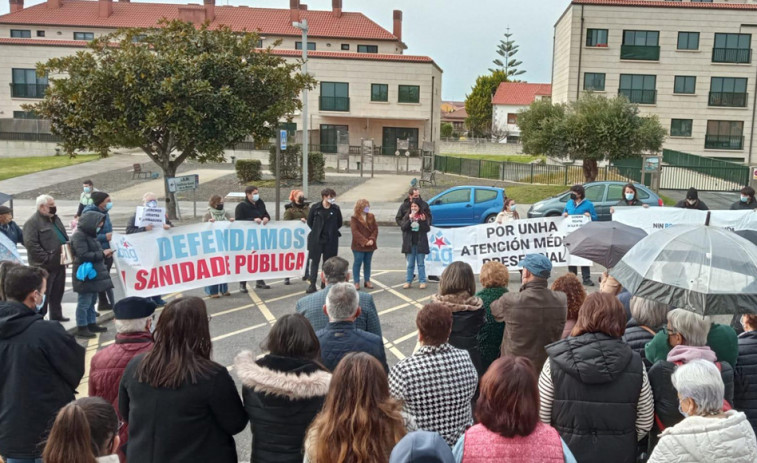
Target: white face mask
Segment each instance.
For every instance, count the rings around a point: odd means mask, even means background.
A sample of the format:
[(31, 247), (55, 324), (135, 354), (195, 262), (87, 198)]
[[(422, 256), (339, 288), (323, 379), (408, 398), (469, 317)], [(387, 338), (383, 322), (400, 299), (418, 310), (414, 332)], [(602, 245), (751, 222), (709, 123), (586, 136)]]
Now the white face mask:
[(332, 203), (332, 205), (336, 203), (336, 199), (332, 197), (331, 197), (327, 200), (331, 205)]

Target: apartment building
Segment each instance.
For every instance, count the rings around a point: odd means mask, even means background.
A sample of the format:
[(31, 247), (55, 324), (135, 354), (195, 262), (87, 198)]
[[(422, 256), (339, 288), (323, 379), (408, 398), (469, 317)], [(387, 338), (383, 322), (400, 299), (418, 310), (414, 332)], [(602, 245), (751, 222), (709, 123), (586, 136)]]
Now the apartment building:
[(709, 157), (752, 163), (757, 161), (755, 133), (755, 105), (757, 94), (757, 66), (753, 52), (754, 42), (757, 38), (757, 3), (753, 0), (668, 1), (646, 0), (573, 0), (554, 26), (552, 97), (555, 102), (573, 101), (587, 91), (611, 97), (619, 94), (638, 104), (642, 113), (657, 115), (669, 134), (663, 147)]
[(517, 120), (519, 112), (526, 109), (535, 101), (550, 98), (552, 90), (551, 84), (516, 82), (502, 82), (498, 87), (492, 99), (492, 132), (495, 137), (508, 143), (519, 143), (521, 134)]
[[(310, 142), (325, 152), (336, 152), (338, 142), (358, 146), (362, 138), (371, 139), (385, 154), (395, 154), (397, 139), (409, 140), (411, 149), (419, 147), (423, 141), (439, 141), (442, 70), (430, 57), (403, 54), (407, 47), (402, 40), (403, 16), (399, 9), (392, 12), (392, 31), (387, 30), (361, 13), (343, 11), (342, 0), (332, 0), (332, 9), (327, 11), (310, 10), (298, 0), (290, 0), (288, 8), (278, 9), (215, 5), (215, 0), (205, 0), (202, 5), (190, 4), (186, 5), (103, 0), (51, 0), (26, 8), (23, 0), (9, 0), (11, 13), (0, 16), (0, 118), (34, 118), (33, 114), (23, 111), (20, 105), (41, 99), (48, 85), (48, 77), (35, 75), (36, 63), (73, 53), (84, 48), (89, 40), (115, 31), (119, 28), (143, 28), (155, 26), (161, 18), (180, 19), (198, 24), (208, 20), (211, 27), (225, 25), (235, 30), (257, 31), (260, 35), (259, 47), (268, 47), (281, 40), (272, 51), (288, 60), (300, 60), (303, 46), (300, 30), (291, 23), (307, 20), (309, 28), (308, 49), (308, 71), (318, 81), (317, 88), (308, 94)], [(303, 115), (295, 113), (293, 122), (286, 127), (301, 136)]]

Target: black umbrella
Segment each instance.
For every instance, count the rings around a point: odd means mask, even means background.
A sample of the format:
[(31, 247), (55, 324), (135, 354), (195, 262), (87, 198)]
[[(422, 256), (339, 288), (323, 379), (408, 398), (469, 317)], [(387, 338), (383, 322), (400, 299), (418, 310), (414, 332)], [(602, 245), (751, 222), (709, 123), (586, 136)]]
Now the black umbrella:
[(757, 231), (755, 230), (737, 230), (733, 232), (746, 239), (756, 245), (757, 245)]
[(613, 268), (629, 250), (647, 235), (644, 230), (611, 220), (610, 222), (590, 222), (565, 237), (565, 244), (571, 255), (586, 258), (607, 268)]

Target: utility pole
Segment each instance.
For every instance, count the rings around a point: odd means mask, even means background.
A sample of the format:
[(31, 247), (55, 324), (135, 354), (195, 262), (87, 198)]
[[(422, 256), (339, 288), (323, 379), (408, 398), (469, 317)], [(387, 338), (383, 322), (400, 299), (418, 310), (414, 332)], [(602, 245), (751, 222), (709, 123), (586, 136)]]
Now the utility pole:
[[(309, 147), (308, 101), (308, 90), (306, 87), (303, 91), (302, 126), (303, 128), (302, 147), (302, 158), (303, 194), (308, 199), (308, 169)], [(307, 75), (307, 60), (308, 38), (308, 23), (306, 18), (299, 22), (293, 22), (292, 26), (302, 31), (302, 56), (303, 62), (302, 71), (303, 75)]]

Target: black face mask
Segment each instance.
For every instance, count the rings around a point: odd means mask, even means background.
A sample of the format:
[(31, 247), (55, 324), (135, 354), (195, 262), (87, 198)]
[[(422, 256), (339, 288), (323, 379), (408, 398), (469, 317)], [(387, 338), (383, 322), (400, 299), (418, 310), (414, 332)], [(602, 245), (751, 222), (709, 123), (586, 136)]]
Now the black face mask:
[(53, 207), (49, 207), (49, 213), (52, 215), (56, 215), (57, 211), (57, 207), (55, 206), (51, 206)]
[(215, 206), (216, 211), (217, 210), (219, 210), (219, 211), (224, 209), (224, 204), (222, 203), (220, 203)]
[(297, 204), (300, 205), (304, 205), (305, 203), (305, 199), (304, 197), (302, 198), (298, 198), (297, 200)]
[(570, 199), (574, 200), (574, 201), (578, 199), (578, 195), (575, 193), (571, 193), (570, 195)]

